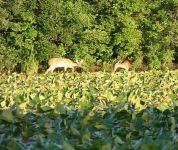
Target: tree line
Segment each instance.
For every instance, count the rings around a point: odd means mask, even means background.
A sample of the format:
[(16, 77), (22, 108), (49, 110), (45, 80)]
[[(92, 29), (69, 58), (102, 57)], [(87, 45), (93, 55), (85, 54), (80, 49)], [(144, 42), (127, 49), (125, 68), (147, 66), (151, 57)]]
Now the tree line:
[(47, 68), (47, 59), (54, 57), (65, 57), (73, 60), (80, 59), (84, 59), (86, 67), (92, 64), (97, 65), (103, 65), (127, 59), (131, 61), (134, 69), (145, 64), (151, 69), (159, 69), (163, 65), (178, 61), (178, 0), (99, 0), (27, 0), (0, 0), (0, 69), (8, 69), (17, 70), (21, 72), (36, 72)]

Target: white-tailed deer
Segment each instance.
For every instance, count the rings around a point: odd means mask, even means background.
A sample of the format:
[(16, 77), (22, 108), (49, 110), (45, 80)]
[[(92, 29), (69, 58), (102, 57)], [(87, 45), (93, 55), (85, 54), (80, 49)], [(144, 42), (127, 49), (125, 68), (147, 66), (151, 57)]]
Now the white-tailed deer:
[(45, 74), (47, 74), (49, 72), (53, 72), (55, 68), (64, 68), (64, 71), (68, 70), (67, 69), (67, 68), (71, 68), (73, 73), (74, 71), (74, 67), (82, 67), (83, 60), (80, 61), (76, 60), (76, 62), (73, 62), (72, 60), (65, 58), (53, 58), (49, 59), (48, 63), (49, 67), (46, 72)]
[(131, 67), (131, 65), (129, 61), (127, 60), (126, 60), (122, 63), (117, 62), (114, 67), (114, 73), (118, 68), (122, 68), (128, 71)]

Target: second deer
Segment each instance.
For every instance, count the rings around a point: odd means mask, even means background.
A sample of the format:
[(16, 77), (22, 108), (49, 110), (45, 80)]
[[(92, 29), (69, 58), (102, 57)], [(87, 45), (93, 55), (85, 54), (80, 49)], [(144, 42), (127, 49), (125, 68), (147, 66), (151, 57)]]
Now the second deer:
[(55, 68), (64, 68), (64, 71), (67, 71), (67, 68), (71, 68), (72, 70), (72, 72), (74, 72), (74, 68), (76, 67), (80, 67), (81, 69), (83, 61), (84, 60), (73, 62), (72, 60), (65, 58), (52, 58), (50, 59), (49, 59), (48, 63), (49, 67), (46, 72), (45, 74), (47, 74), (49, 72), (53, 72)]
[(127, 72), (131, 67), (131, 65), (129, 61), (127, 60), (126, 59), (123, 63), (119, 63), (119, 62), (114, 65), (114, 72), (117, 71), (118, 68), (122, 68), (126, 70)]

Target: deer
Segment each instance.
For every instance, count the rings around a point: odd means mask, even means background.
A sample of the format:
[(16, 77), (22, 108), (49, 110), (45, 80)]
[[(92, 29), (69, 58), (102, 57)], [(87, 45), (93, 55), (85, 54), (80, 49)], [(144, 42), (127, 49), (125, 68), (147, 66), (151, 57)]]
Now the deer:
[(126, 60), (122, 63), (117, 62), (114, 66), (114, 73), (118, 68), (122, 68), (126, 70), (126, 72), (127, 70), (128, 72), (131, 67), (131, 65), (129, 61), (127, 60)]
[(54, 68), (64, 68), (65, 73), (67, 70), (67, 68), (71, 68), (72, 70), (72, 72), (74, 72), (74, 68), (77, 67), (83, 68), (82, 67), (83, 60), (80, 61), (76, 60), (76, 62), (73, 62), (72, 60), (65, 58), (52, 58), (48, 60), (48, 63), (49, 67), (45, 73), (46, 75), (48, 72), (52, 72), (56, 69)]

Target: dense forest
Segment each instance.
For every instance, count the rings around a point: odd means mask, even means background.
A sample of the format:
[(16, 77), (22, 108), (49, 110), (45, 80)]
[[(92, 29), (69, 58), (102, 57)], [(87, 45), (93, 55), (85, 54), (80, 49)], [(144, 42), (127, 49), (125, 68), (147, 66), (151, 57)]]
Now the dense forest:
[(84, 59), (86, 67), (92, 64), (106, 66), (113, 63), (127, 59), (131, 61), (135, 69), (144, 64), (150, 69), (160, 69), (160, 66), (178, 62), (178, 0), (27, 0), (0, 0), (0, 70), (10, 70), (26, 72), (36, 72), (47, 68), (47, 59), (54, 57), (65, 57), (73, 60), (80, 59)]

